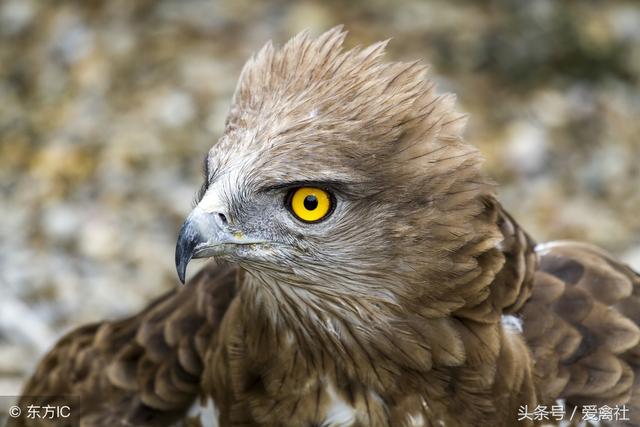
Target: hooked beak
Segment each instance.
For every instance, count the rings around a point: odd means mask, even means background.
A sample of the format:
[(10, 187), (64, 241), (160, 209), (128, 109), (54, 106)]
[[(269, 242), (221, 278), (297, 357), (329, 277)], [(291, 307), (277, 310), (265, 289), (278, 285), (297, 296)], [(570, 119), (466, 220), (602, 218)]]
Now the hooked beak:
[(209, 257), (226, 253), (237, 245), (261, 243), (255, 240), (244, 238), (241, 233), (232, 233), (229, 229), (225, 216), (217, 213), (208, 213), (197, 207), (187, 217), (180, 230), (175, 250), (175, 263), (179, 279), (184, 285), (187, 266), (191, 259)]

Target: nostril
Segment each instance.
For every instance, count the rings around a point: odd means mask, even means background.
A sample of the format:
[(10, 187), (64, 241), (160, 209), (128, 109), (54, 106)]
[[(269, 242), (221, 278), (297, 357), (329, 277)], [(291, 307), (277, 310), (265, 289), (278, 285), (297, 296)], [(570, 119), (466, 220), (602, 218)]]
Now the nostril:
[(222, 213), (218, 213), (218, 216), (222, 224), (227, 224), (228, 221), (226, 216)]

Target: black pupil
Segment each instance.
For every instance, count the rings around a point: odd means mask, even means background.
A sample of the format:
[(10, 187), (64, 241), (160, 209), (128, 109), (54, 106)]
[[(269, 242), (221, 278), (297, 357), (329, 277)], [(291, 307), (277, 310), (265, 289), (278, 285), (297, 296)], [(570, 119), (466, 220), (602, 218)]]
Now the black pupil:
[(306, 196), (303, 202), (304, 206), (307, 210), (312, 211), (316, 209), (318, 205), (318, 201), (315, 195), (310, 195)]

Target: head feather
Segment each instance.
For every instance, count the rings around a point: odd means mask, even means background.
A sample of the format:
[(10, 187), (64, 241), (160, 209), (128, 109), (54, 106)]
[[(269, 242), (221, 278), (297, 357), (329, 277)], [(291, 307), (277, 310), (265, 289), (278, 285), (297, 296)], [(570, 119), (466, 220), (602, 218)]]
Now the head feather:
[(425, 129), (442, 137), (458, 137), (463, 123), (462, 116), (454, 111), (452, 97), (436, 95), (431, 81), (426, 79), (427, 67), (419, 62), (382, 62), (387, 41), (379, 42), (363, 49), (359, 48), (343, 51), (343, 44), (346, 34), (339, 26), (313, 39), (305, 31), (294, 37), (281, 49), (275, 49), (270, 42), (248, 61), (242, 72), (234, 98), (232, 110), (228, 122), (229, 126), (256, 127), (273, 126), (273, 120), (286, 129), (305, 122), (310, 118), (321, 119), (318, 125), (345, 131), (355, 128), (369, 142), (386, 143), (396, 139), (407, 126), (423, 124)]
[[(242, 164), (253, 183), (286, 182), (295, 176), (318, 182), (328, 179), (358, 183), (359, 202), (352, 205), (359, 211), (337, 226), (331, 241), (323, 242), (327, 252), (353, 262), (356, 256), (397, 263), (389, 280), (396, 280), (401, 271), (407, 282), (417, 284), (393, 291), (398, 295), (407, 292), (407, 300), (415, 300), (415, 292), (427, 295), (444, 307), (443, 300), (456, 294), (453, 289), (464, 286), (471, 276), (479, 274), (476, 248), (492, 247), (500, 238), (495, 224), (486, 224), (487, 200), (493, 198), (493, 189), (480, 169), (482, 159), (477, 150), (461, 138), (466, 116), (456, 111), (454, 95), (436, 93), (434, 82), (427, 78), (427, 67), (419, 62), (384, 62), (385, 41), (363, 48), (343, 49), (345, 33), (339, 26), (314, 39), (306, 32), (300, 33), (278, 50), (269, 42), (248, 61), (243, 70), (234, 96), (225, 134), (215, 149), (219, 160)], [(390, 290), (389, 284), (378, 277), (382, 289)], [(490, 274), (483, 283), (491, 282)], [(371, 286), (363, 289), (370, 294)]]
[(235, 147), (252, 152), (265, 148), (268, 159), (296, 159), (295, 152), (303, 149), (307, 152), (312, 150), (325, 158), (353, 159), (353, 163), (346, 165), (353, 174), (374, 169), (396, 177), (389, 182), (407, 182), (425, 175), (435, 175), (461, 167), (469, 162), (478, 165), (482, 159), (473, 147), (463, 142), (461, 136), (466, 118), (455, 110), (455, 97), (449, 94), (437, 95), (432, 81), (426, 77), (428, 68), (420, 62), (384, 62), (383, 57), (387, 41), (380, 42), (365, 48), (342, 49), (346, 34), (341, 27), (335, 27), (313, 40), (307, 31), (300, 33), (279, 49), (268, 43), (246, 63), (239, 80), (227, 121), (226, 132)]

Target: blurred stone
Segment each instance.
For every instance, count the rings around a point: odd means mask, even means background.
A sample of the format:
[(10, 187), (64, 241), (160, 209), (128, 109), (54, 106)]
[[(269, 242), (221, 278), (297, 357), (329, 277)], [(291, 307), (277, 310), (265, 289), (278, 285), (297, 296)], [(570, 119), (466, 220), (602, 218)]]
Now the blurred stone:
[[(29, 367), (32, 358), (31, 353), (34, 351), (29, 351), (25, 346), (16, 344), (7, 343), (0, 341), (0, 376), (5, 375), (18, 374), (23, 371), (27, 367)], [(5, 395), (2, 391), (2, 385), (0, 385), (0, 396)]]
[(70, 11), (73, 10), (69, 8), (64, 10), (56, 17), (50, 43), (53, 53), (60, 56), (63, 61), (70, 64), (76, 63), (90, 54), (94, 47), (93, 32), (85, 24), (76, 13)]
[[(15, 375), (5, 376), (0, 377), (0, 396), (18, 396), (23, 386), (24, 381), (22, 377)], [(0, 411), (8, 409), (0, 406)], [(4, 402), (0, 402), (1, 406)]]
[(618, 7), (610, 9), (608, 15), (610, 22), (609, 29), (614, 33), (617, 38), (640, 42), (640, 10), (637, 6), (629, 4), (627, 5), (622, 4)]
[(36, 11), (31, 0), (8, 0), (0, 4), (0, 33), (11, 35), (21, 31), (30, 24)]
[(31, 172), (36, 178), (47, 181), (51, 185), (59, 185), (57, 189), (61, 190), (70, 184), (76, 184), (80, 181), (87, 179), (94, 169), (96, 159), (94, 155), (84, 149), (65, 140), (53, 140), (48, 142), (42, 149), (36, 152), (31, 161)]
[(168, 127), (178, 127), (183, 126), (193, 119), (196, 113), (196, 109), (193, 100), (189, 94), (182, 91), (175, 90), (170, 92), (161, 94), (156, 98), (151, 98), (148, 105), (154, 118), (158, 119), (160, 123)]
[(536, 118), (540, 120), (544, 126), (553, 127), (564, 125), (567, 121), (567, 108), (565, 100), (561, 93), (551, 90), (544, 90), (537, 93), (533, 99), (531, 105)]
[(64, 204), (56, 204), (48, 207), (43, 213), (42, 220), (43, 230), (47, 237), (53, 241), (63, 242), (64, 243), (72, 241), (77, 235), (81, 221), (78, 207)]
[(508, 167), (518, 170), (522, 173), (529, 174), (540, 172), (544, 168), (547, 157), (547, 135), (544, 128), (525, 121), (519, 121), (514, 123), (507, 128), (506, 150), (505, 157)]
[(81, 228), (77, 230), (79, 234), (79, 246), (80, 252), (89, 256), (101, 259), (109, 259), (116, 255), (122, 247), (122, 231), (116, 227), (114, 223), (102, 215), (96, 215), (83, 224)]
[(39, 350), (43, 350), (49, 348), (52, 344), (54, 340), (54, 335), (50, 329), (43, 321), (40, 315), (25, 304), (19, 300), (5, 296), (0, 302), (0, 328), (5, 336), (12, 336), (16, 342), (21, 342)]

